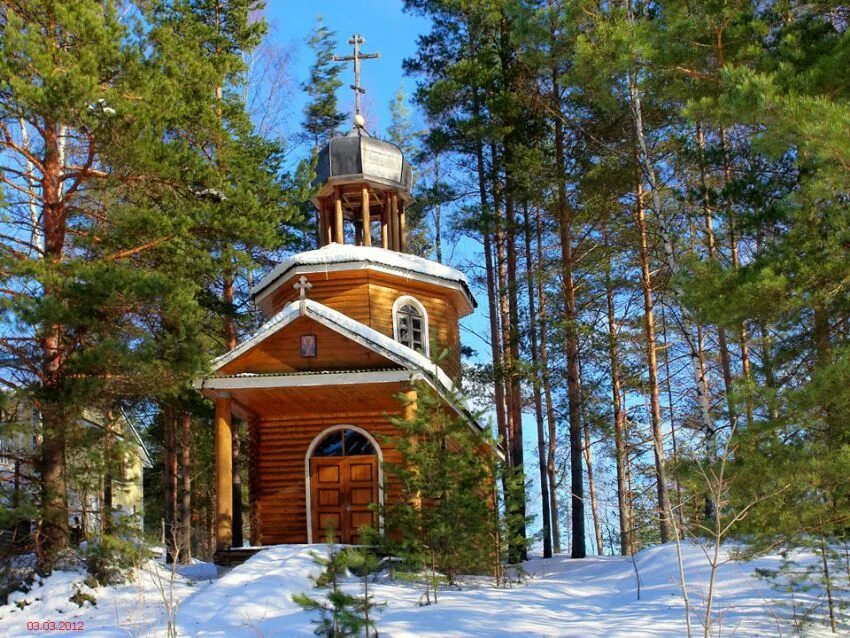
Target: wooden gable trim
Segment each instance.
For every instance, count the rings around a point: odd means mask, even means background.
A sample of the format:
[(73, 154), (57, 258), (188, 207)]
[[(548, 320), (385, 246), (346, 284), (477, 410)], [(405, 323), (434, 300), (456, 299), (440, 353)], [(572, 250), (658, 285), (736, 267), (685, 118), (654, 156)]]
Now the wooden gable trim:
[(297, 374), (269, 375), (256, 375), (248, 374), (229, 376), (215, 377), (204, 380), (201, 385), (201, 390), (229, 390), (319, 386), (405, 382), (411, 380), (411, 374), (409, 370), (391, 370)]

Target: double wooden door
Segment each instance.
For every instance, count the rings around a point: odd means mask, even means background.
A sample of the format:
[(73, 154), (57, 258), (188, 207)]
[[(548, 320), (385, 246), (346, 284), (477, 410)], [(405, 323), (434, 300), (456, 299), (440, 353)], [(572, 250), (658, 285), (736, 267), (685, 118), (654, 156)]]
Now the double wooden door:
[(312, 537), (314, 542), (324, 542), (327, 538), (329, 529), (333, 529), (335, 543), (356, 544), (361, 542), (359, 530), (364, 526), (377, 527), (377, 516), (370, 505), (378, 502), (378, 492), (377, 457), (373, 455), (368, 456), (314, 457), (310, 460), (311, 478)]

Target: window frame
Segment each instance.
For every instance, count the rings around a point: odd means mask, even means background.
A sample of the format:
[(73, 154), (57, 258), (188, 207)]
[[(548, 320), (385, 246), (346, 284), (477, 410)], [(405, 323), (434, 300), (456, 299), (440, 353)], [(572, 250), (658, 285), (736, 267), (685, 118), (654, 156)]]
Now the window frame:
[(420, 353), (427, 357), (430, 357), (430, 352), (429, 319), (427, 311), (422, 303), (414, 297), (409, 295), (402, 295), (395, 300), (392, 310), (393, 334), (394, 340), (410, 348), (415, 351), (415, 349), (405, 343), (401, 342), (399, 332), (399, 321), (400, 311), (404, 306), (408, 304), (412, 305), (418, 309), (422, 316), (423, 327), (422, 328), (422, 339), (423, 351)]

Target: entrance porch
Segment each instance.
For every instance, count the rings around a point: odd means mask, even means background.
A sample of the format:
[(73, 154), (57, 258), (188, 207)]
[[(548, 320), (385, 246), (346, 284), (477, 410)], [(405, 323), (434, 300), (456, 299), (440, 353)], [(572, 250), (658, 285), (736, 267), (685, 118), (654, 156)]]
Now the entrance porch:
[(345, 543), (359, 543), (358, 529), (363, 525), (378, 526), (382, 524), (372, 506), (398, 494), (398, 486), (384, 480), (382, 461), (399, 462), (399, 455), (392, 441), (400, 433), (391, 421), (396, 417), (409, 418), (415, 407), (415, 392), (410, 386), (408, 370), (371, 371), (218, 377), (206, 380), (203, 392), (215, 401), (216, 517), (216, 552), (231, 550), (233, 537), (232, 486), (232, 425), (234, 417), (247, 422), (250, 440), (249, 486), (251, 545), (323, 542), (328, 528), (333, 528), (337, 541)]

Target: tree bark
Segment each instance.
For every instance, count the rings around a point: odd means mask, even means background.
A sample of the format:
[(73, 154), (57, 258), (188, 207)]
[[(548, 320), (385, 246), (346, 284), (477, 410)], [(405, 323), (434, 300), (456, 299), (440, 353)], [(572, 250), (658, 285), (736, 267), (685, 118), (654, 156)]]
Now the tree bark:
[(242, 503), (242, 490), (240, 466), (240, 421), (234, 419), (232, 429), (232, 466), (233, 478), (232, 482), (233, 488), (232, 500), (233, 524), (233, 536), (232, 547), (239, 548), (243, 546)]
[[(672, 384), (672, 377), (670, 365), (670, 360), (669, 343), (667, 335), (667, 322), (665, 309), (662, 305), (661, 323), (662, 331), (664, 361), (666, 381), (666, 390), (668, 405), (668, 411), (670, 422), (670, 429), (672, 449), (674, 459), (678, 458), (678, 446), (676, 434), (676, 428)], [(676, 480), (675, 484), (677, 499), (677, 516), (681, 533), (684, 534), (685, 526), (684, 514), (682, 509), (683, 497), (680, 481)]]
[(558, 479), (555, 461), (557, 448), (557, 422), (552, 394), (549, 370), (548, 337), (548, 323), (546, 317), (546, 299), (542, 274), (542, 266), (544, 262), (541, 215), (538, 209), (536, 218), (537, 259), (541, 270), (537, 280), (537, 289), (540, 343), (540, 357), (542, 376), (542, 381), (545, 403), (548, 429), (547, 470), (550, 504), (550, 516), (552, 528), (553, 546), (553, 553), (561, 553), (561, 540), (559, 506), (557, 493)]
[(572, 217), (567, 206), (564, 179), (561, 173), (563, 165), (563, 136), (560, 126), (556, 126), (556, 160), (558, 164), (558, 215), (560, 231), (562, 276), (566, 311), (566, 345), (570, 454), (571, 490), (572, 558), (584, 558), (586, 554), (584, 499), (584, 474), (582, 464), (581, 392), (579, 384), (578, 365), (579, 358), (576, 297), (573, 270), (574, 266), (573, 259)]
[(541, 270), (535, 268), (532, 253), (531, 228), (527, 203), (524, 212), (524, 227), (526, 270), (526, 281), (528, 298), (529, 320), (529, 336), (532, 359), (532, 387), (534, 399), (537, 436), (538, 460), (542, 510), (541, 515), (544, 558), (552, 557), (551, 517), (547, 467), (546, 458), (546, 444), (544, 427), (543, 404), (540, 377), (540, 363), (538, 339), (538, 330), (539, 316), (535, 307), (535, 270), (539, 279)]
[(652, 436), (654, 444), (654, 453), (657, 490), (657, 510), (661, 541), (663, 543), (669, 542), (673, 536), (668, 515), (670, 507), (664, 463), (663, 439), (657, 370), (657, 351), (653, 310), (653, 287), (649, 261), (646, 216), (643, 201), (644, 194), (642, 180), (638, 177), (636, 189), (636, 216), (640, 239), (640, 258), (641, 278), (644, 306), (644, 324), (647, 349), (647, 361), (651, 412), (650, 412)]
[(499, 369), (505, 405), (505, 448), (506, 458), (508, 466), (512, 469), (516, 467), (513, 457), (513, 436), (514, 430), (513, 419), (512, 396), (509, 390), (508, 383), (512, 367), (510, 345), (511, 337), (507, 293), (507, 269), (505, 255), (504, 223), (501, 209), (502, 201), (502, 193), (499, 183), (497, 165), (497, 157), (495, 147), (491, 145), (491, 158), (492, 165), (494, 229), (496, 274), (498, 279), (497, 293), (498, 297), (498, 326), (501, 337), (500, 365)]
[[(673, 246), (672, 237), (665, 222), (653, 159), (645, 136), (641, 96), (633, 72), (629, 72), (628, 77), (630, 99), (636, 140), (639, 150), (637, 154), (638, 164), (650, 185), (653, 207), (657, 220), (657, 232), (660, 237), (668, 270), (674, 283), (679, 269)], [(699, 364), (697, 351), (686, 334), (686, 340), (690, 349), (691, 361), (696, 393), (702, 422), (702, 428), (707, 436), (713, 436), (715, 429), (711, 415), (707, 381), (704, 371)], [(684, 292), (675, 284), (672, 293), (680, 301)], [(628, 6), (628, 20), (634, 26), (634, 16), (631, 2)]]
[[(614, 298), (614, 287), (611, 274), (611, 257), (609, 252), (605, 272), (607, 317), (608, 321), (608, 350), (611, 381), (615, 448), (615, 458), (617, 482), (618, 518), (620, 533), (620, 550), (622, 555), (630, 555), (632, 546), (631, 531), (628, 511), (630, 506), (628, 498), (626, 480), (626, 466), (628, 462), (626, 447), (625, 416), (620, 399), (621, 388), (620, 371), (620, 362)], [(606, 235), (606, 244), (608, 239)]]
[[(43, 398), (40, 402), (42, 417), (42, 439), (40, 460), (41, 488), (41, 524), (38, 538), (40, 571), (49, 572), (58, 553), (68, 545), (68, 523), (67, 488), (65, 472), (65, 430), (68, 416), (59, 398), (62, 392), (62, 327), (58, 324), (44, 326), (40, 341), (43, 376)], [(51, 268), (58, 266), (63, 259), (66, 228), (66, 209), (60, 179), (64, 169), (61, 157), (58, 125), (47, 120), (44, 124), (44, 151), (42, 185), (42, 222), (44, 226), (44, 258)], [(44, 285), (44, 295), (49, 296), (57, 292), (52, 285)]]
[[(502, 368), (501, 353), (501, 344), (497, 303), (496, 296), (496, 274), (493, 260), (492, 231), (492, 217), (487, 198), (486, 177), (486, 169), (482, 139), (476, 138), (476, 155), (479, 195), (483, 221), (481, 229), (485, 262), (490, 333), (491, 357), (493, 368), (494, 394), (497, 430), (503, 445), (507, 450), (507, 435), (505, 403), (501, 372)], [(474, 102), (476, 116), (479, 111), (477, 93)], [(503, 489), (508, 487), (503, 484)]]
[(170, 564), (179, 559), (179, 549), (178, 545), (179, 536), (177, 526), (177, 464), (176, 441), (176, 416), (174, 406), (165, 403), (163, 410), (163, 434), (165, 510), (164, 512), (165, 528), (166, 563)]
[[(576, 295), (573, 271), (574, 267), (572, 226), (573, 218), (567, 201), (564, 168), (565, 155), (563, 126), (559, 117), (554, 119), (555, 139), (557, 198), (557, 215), (561, 244), (561, 262), (563, 293), (566, 307), (566, 339), (567, 373), (570, 450), (572, 547), (571, 555), (574, 559), (586, 557), (583, 471), (582, 460), (581, 394), (579, 385), (578, 362), (579, 358)], [(553, 67), (552, 76), (554, 107), (560, 112), (560, 89), (557, 69)]]
[[(739, 327), (739, 336), (741, 352), (741, 364), (743, 377), (749, 380), (751, 376), (751, 368), (749, 350), (749, 337), (746, 325), (743, 321)], [(736, 270), (740, 267), (738, 240), (737, 236), (734, 210), (730, 207), (728, 213), (728, 229), (732, 267)], [(729, 157), (726, 131), (725, 127), (720, 127), (720, 139), (723, 158), (724, 176), (724, 184), (728, 185), (732, 180), (732, 169)], [(747, 426), (753, 425), (753, 407), (752, 400), (748, 398), (746, 408)]]
[(182, 415), (181, 477), (182, 481), (182, 498), (181, 509), (182, 519), (181, 558), (183, 563), (191, 562), (192, 550), (192, 484), (191, 480), (192, 460), (192, 448), (191, 415), (187, 412)]
[[(517, 258), (516, 243), (517, 225), (512, 195), (510, 178), (506, 176), (505, 210), (507, 227), (506, 231), (508, 302), (510, 329), (509, 336), (510, 365), (509, 372), (509, 397), (511, 433), (511, 456), (512, 466), (517, 472), (517, 480), (523, 487), (525, 483), (524, 452), (524, 442), (522, 416), (521, 380), (519, 367), (520, 357), (519, 334), (519, 308), (517, 278)], [(514, 507), (517, 518), (516, 538), (525, 540), (526, 532), (525, 523), (526, 509), (525, 489), (517, 487)], [(527, 560), (527, 549), (524, 542), (516, 548), (517, 561)]]
[(104, 415), (105, 422), (104, 427), (103, 452), (104, 458), (103, 492), (101, 501), (102, 505), (101, 510), (101, 529), (104, 534), (110, 533), (112, 526), (113, 498), (113, 474), (115, 462), (113, 451), (114, 440), (113, 439), (113, 414), (111, 410), (105, 410)]
[(588, 489), (591, 506), (591, 510), (598, 555), (604, 555), (604, 548), (597, 502), (592, 459), (589, 427), (586, 420), (583, 425), (584, 443), (584, 450), (588, 481)]
[[(716, 239), (714, 233), (712, 212), (708, 198), (708, 187), (705, 163), (705, 134), (701, 125), (697, 124), (696, 128), (699, 151), (699, 161), (702, 196), (701, 198), (705, 224), (706, 248), (709, 260), (715, 263), (718, 259)], [(734, 403), (733, 390), (733, 379), (730, 354), (727, 341), (725, 328), (717, 327), (718, 345), (729, 423), (733, 430), (737, 424), (737, 415)], [(704, 355), (702, 357), (704, 368)]]

